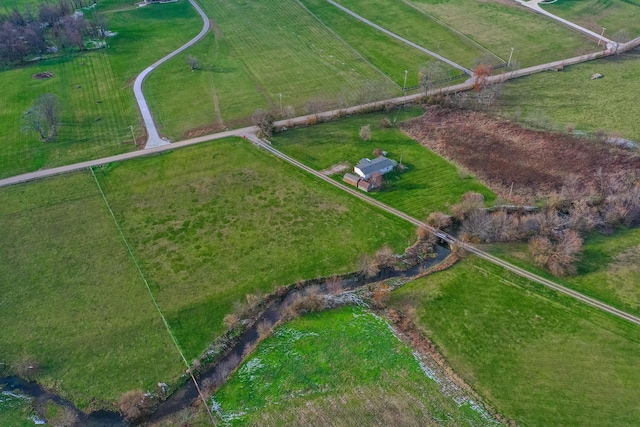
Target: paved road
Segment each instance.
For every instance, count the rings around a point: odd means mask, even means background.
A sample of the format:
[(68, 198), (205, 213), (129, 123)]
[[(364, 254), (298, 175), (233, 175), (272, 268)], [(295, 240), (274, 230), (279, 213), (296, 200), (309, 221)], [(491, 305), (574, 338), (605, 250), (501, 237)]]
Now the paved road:
[[(147, 149), (169, 144), (169, 142), (160, 137), (151, 113), (142, 90), (142, 86), (145, 79), (152, 71), (160, 65), (193, 45), (203, 38), (209, 30), (210, 26), (209, 19), (199, 5), (196, 4), (194, 0), (188, 0), (191, 4), (201, 16), (203, 20), (203, 27), (198, 35), (182, 46), (156, 62), (147, 68), (141, 73), (137, 77), (134, 83), (134, 94), (143, 118), (144, 124), (146, 128), (148, 137), (145, 147)], [(150, 49), (153, 44), (150, 40)]]
[(530, 9), (549, 17), (562, 23), (597, 40), (602, 40), (606, 46), (607, 49), (614, 49), (617, 43), (605, 37), (602, 37), (598, 34), (574, 23), (557, 16), (543, 9), (539, 4), (544, 4), (544, 0), (514, 0), (517, 2)]
[(473, 76), (473, 72), (450, 60), (417, 44), (406, 39), (364, 18), (332, 0), (326, 0), (331, 4), (342, 10), (353, 17), (370, 26), (388, 35), (433, 57), (450, 65), (471, 76)]
[(337, 187), (366, 202), (413, 224), (428, 229), (440, 238), (451, 244), (455, 244), (472, 253), (490, 262), (500, 266), (520, 276), (567, 295), (587, 304), (636, 324), (640, 326), (640, 317), (632, 315), (568, 288), (532, 273), (494, 256), (456, 238), (414, 218), (409, 215), (374, 199), (359, 190), (343, 185), (277, 150), (254, 135), (247, 135), (248, 139), (256, 145), (291, 164)]

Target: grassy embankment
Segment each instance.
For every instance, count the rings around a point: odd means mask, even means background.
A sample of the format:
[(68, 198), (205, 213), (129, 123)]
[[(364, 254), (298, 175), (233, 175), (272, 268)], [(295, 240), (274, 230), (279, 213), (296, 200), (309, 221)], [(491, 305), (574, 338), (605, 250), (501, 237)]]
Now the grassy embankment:
[(278, 286), (292, 283), (297, 280), (355, 271), (357, 258), (364, 253), (373, 253), (387, 242), (399, 253), (412, 241), (414, 228), (408, 224), (365, 205), (336, 189), (262, 152), (243, 139), (231, 139), (179, 150), (159, 156), (122, 163), (96, 171), (111, 204), (145, 272), (164, 312), (189, 360), (200, 353), (209, 342), (224, 331), (223, 316), (230, 312), (235, 302), (244, 302), (246, 293), (271, 292)]
[[(270, 110), (279, 115), (281, 93), (283, 107), (294, 106), (298, 115), (303, 113), (303, 107), (309, 100), (320, 99), (326, 104), (333, 104), (342, 95), (360, 93), (369, 82), (375, 82), (374, 96), (383, 93), (400, 94), (400, 87), (368, 62), (309, 13), (301, 4), (294, 0), (239, 3), (228, 0), (203, 3), (203, 8), (213, 20), (213, 32), (204, 42), (184, 53), (198, 56), (202, 62), (201, 69), (192, 73), (186, 65), (184, 56), (177, 57), (148, 79), (148, 98), (167, 135), (178, 139), (193, 127), (216, 127), (250, 124), (250, 116), (259, 108)], [(176, 82), (169, 91), (165, 81)]]
[[(499, 105), (500, 114), (537, 126), (554, 127), (562, 131), (569, 125), (579, 131), (593, 133), (601, 129), (611, 135), (618, 135), (640, 143), (640, 123), (632, 118), (640, 115), (640, 105), (637, 101), (637, 82), (640, 77), (640, 52), (633, 52), (622, 56), (594, 61), (565, 68), (562, 72), (547, 72), (514, 80), (507, 83)], [(603, 79), (589, 80), (593, 73), (600, 73), (604, 75)]]
[(595, 42), (551, 19), (534, 13), (514, 2), (510, 4), (494, 1), (457, 0), (453, 1), (423, 0), (410, 1), (421, 10), (426, 12), (456, 29), (507, 61), (512, 48), (515, 48), (512, 59), (521, 67), (526, 67), (571, 57), (597, 50)]
[[(382, 191), (369, 193), (375, 198), (420, 219), (425, 219), (429, 213), (440, 210), (447, 211), (448, 205), (457, 203), (462, 195), (470, 190), (484, 194), (488, 204), (494, 200), (495, 195), (478, 181), (431, 151), (423, 147), (394, 127), (386, 128), (381, 126), (382, 119), (386, 117), (397, 122), (420, 115), (423, 111), (420, 107), (414, 109), (355, 116), (306, 128), (294, 129), (275, 135), (271, 140), (276, 148), (317, 170), (323, 170), (342, 162), (347, 162), (353, 167), (362, 157), (373, 158), (374, 149), (379, 148), (388, 152), (389, 157), (407, 166), (407, 171), (403, 173), (395, 171), (384, 175), (385, 186)], [(371, 125), (372, 137), (370, 141), (363, 141), (358, 135), (360, 128), (365, 125)], [(334, 176), (341, 181), (344, 172)]]
[[(66, 57), (41, 61), (28, 65), (0, 71), (0, 86), (4, 89), (0, 101), (0, 137), (4, 142), (0, 154), (0, 178), (49, 167), (135, 150), (130, 125), (138, 136), (142, 136), (142, 129), (139, 125), (139, 115), (132, 91), (133, 78), (150, 64), (179, 46), (197, 33), (198, 16), (188, 2), (183, 2), (140, 8), (121, 0), (101, 1), (95, 11), (104, 13), (110, 24), (110, 29), (119, 34), (107, 39), (108, 49), (72, 54)], [(23, 114), (43, 93), (55, 93), (60, 99), (61, 125), (58, 138), (52, 143), (42, 142), (35, 132), (24, 132)], [(31, 75), (46, 71), (54, 73), (53, 79), (35, 80)], [(93, 11), (85, 12), (90, 19)]]
[(305, 425), (309, 426), (390, 425), (444, 425), (452, 426), (475, 425), (492, 425), (490, 421), (474, 410), (468, 402), (458, 405), (451, 396), (443, 394), (441, 385), (426, 376), (411, 351), (393, 335), (383, 320), (360, 308), (348, 307), (297, 319), (277, 329), (272, 336), (261, 343), (252, 355), (213, 397), (220, 406), (219, 416), (230, 425)]
[(402, 308), (415, 307), (418, 323), (443, 354), (451, 366), (499, 411), (524, 426), (605, 426), (636, 425), (640, 420), (640, 410), (636, 400), (640, 368), (635, 361), (640, 350), (640, 333), (637, 326), (597, 310), (570, 298), (561, 296), (477, 258), (469, 257), (451, 269), (408, 284), (392, 294), (392, 306)]
[(583, 253), (581, 259), (577, 265), (577, 275), (561, 278), (555, 277), (532, 264), (528, 255), (526, 244), (501, 244), (492, 246), (490, 250), (495, 254), (536, 273), (611, 305), (636, 315), (640, 315), (640, 229), (618, 229), (613, 236), (607, 236), (596, 233), (589, 234), (585, 241)]
[(638, 17), (640, 13), (640, 3), (636, 0), (608, 0), (604, 1), (596, 0), (560, 0), (556, 2), (548, 4), (541, 4), (542, 7), (549, 12), (583, 26), (599, 34), (602, 32), (602, 27), (606, 28), (605, 36), (611, 39), (621, 30), (625, 30), (630, 37), (633, 38), (640, 36), (640, 21)]
[(3, 290), (3, 307), (0, 311), (0, 343), (4, 362), (11, 366), (25, 355), (30, 355), (42, 366), (38, 381), (72, 399), (81, 407), (98, 406), (117, 400), (121, 392), (136, 388), (152, 389), (156, 382), (178, 377), (184, 369), (142, 281), (124, 246), (94, 181), (89, 173), (83, 172), (0, 189), (0, 221), (3, 231), (3, 243), (0, 247), (0, 256), (4, 261), (0, 268), (0, 286)]

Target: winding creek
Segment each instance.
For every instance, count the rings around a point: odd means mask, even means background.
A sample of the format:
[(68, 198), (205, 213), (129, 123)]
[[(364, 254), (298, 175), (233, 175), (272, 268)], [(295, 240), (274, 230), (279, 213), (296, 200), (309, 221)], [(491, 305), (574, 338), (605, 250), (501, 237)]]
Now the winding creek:
[[(289, 307), (296, 301), (312, 293), (321, 296), (333, 295), (343, 298), (344, 303), (349, 303), (348, 297), (351, 292), (377, 282), (393, 279), (398, 279), (405, 283), (414, 279), (441, 262), (451, 253), (443, 246), (435, 245), (434, 256), (406, 270), (398, 270), (389, 268), (383, 269), (374, 277), (367, 278), (360, 274), (353, 273), (340, 276), (340, 292), (336, 293), (334, 287), (328, 286), (326, 278), (308, 280), (298, 286), (292, 288), (283, 295), (270, 301), (260, 315), (236, 338), (223, 355), (204, 367), (198, 378), (199, 385), (207, 383), (207, 389), (216, 390), (222, 386), (229, 376), (247, 358), (246, 349), (255, 347), (260, 338), (257, 325), (276, 325), (284, 320)], [(88, 414), (80, 410), (70, 401), (45, 389), (36, 382), (28, 382), (15, 376), (0, 378), (0, 390), (30, 397), (36, 406), (51, 402), (70, 410), (76, 415), (83, 426), (92, 427), (123, 427), (129, 425), (119, 412), (102, 410), (94, 411)], [(181, 411), (188, 407), (199, 397), (195, 385), (189, 380), (158, 405), (150, 419), (151, 423), (160, 421)]]

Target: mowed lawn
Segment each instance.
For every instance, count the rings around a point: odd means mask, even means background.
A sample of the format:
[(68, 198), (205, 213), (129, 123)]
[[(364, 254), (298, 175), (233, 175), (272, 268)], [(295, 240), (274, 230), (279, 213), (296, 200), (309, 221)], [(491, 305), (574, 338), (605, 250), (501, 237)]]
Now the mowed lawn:
[[(637, 83), (640, 78), (640, 52), (635, 51), (621, 56), (593, 61), (565, 68), (562, 72), (546, 72), (513, 80), (506, 83), (504, 92), (499, 104), (500, 114), (531, 124), (550, 123), (562, 131), (569, 125), (582, 132), (594, 133), (599, 130), (613, 136), (620, 136), (640, 143), (640, 121), (629, 118), (640, 116), (640, 105), (637, 101), (638, 88)], [(594, 73), (600, 73), (604, 75), (603, 79), (589, 80)]]
[[(335, 105), (345, 93), (358, 94), (368, 85), (375, 84), (377, 95), (400, 93), (401, 88), (320, 22), (300, 3), (294, 0), (271, 0), (243, 3), (229, 0), (203, 2), (202, 6), (212, 19), (212, 37), (160, 68), (149, 78), (148, 93), (150, 104), (164, 126), (163, 131), (172, 138), (178, 138), (192, 127), (222, 124), (229, 127), (250, 123), (250, 117), (258, 108), (269, 110), (280, 115), (280, 93), (283, 106), (291, 105), (301, 115), (308, 100), (320, 100), (327, 105)], [(185, 58), (190, 53), (203, 61), (201, 69), (192, 73), (186, 65)], [(167, 86), (166, 81), (185, 82), (179, 86)]]
[[(41, 169), (120, 153), (136, 149), (133, 139), (131, 125), (136, 136), (141, 138), (144, 132), (133, 95), (133, 78), (150, 64), (179, 46), (198, 32), (196, 24), (199, 18), (188, 2), (184, 2), (140, 8), (121, 0), (102, 1), (95, 10), (85, 12), (88, 19), (96, 10), (104, 14), (116, 36), (107, 39), (108, 48), (95, 51), (74, 54), (64, 58), (46, 60), (0, 72), (0, 87), (4, 88), (0, 102), (0, 138), (3, 142), (0, 151), (0, 178)], [(60, 103), (60, 128), (58, 138), (53, 142), (43, 143), (35, 132), (24, 131), (24, 114), (44, 93), (52, 93), (58, 96)], [(42, 80), (34, 79), (31, 75), (50, 71), (54, 77)]]
[(414, 226), (385, 214), (269, 155), (241, 138), (212, 142), (148, 158), (134, 160), (106, 167), (96, 171), (108, 199), (148, 279), (161, 307), (189, 360), (203, 351), (207, 344), (224, 332), (223, 318), (237, 302), (244, 302), (247, 294), (259, 291), (267, 293), (298, 280), (355, 271), (359, 255), (373, 253), (385, 244), (390, 244), (400, 254), (412, 241)]
[(507, 62), (512, 48), (514, 49), (512, 58), (521, 68), (559, 60), (597, 50), (596, 43), (576, 32), (569, 29), (558, 22), (530, 11), (514, 2), (463, 0), (448, 1), (430, 0), (410, 0), (414, 5), (422, 11), (444, 22), (467, 36)]
[(404, 2), (392, 2), (388, 0), (371, 0), (367, 1), (355, 0), (339, 0), (339, 4), (374, 23), (390, 31), (438, 54), (468, 69), (472, 68), (474, 59), (478, 58), (486, 54), (486, 51), (469, 40), (429, 17), (421, 13), (408, 3)]
[(526, 244), (500, 244), (490, 247), (493, 253), (536, 273), (618, 308), (636, 315), (640, 315), (640, 229), (636, 228), (632, 229), (621, 228), (612, 235), (603, 235), (595, 232), (586, 236), (582, 254), (577, 265), (577, 274), (573, 276), (558, 278), (531, 263)]
[(297, 319), (277, 329), (271, 337), (262, 342), (251, 356), (212, 398), (218, 408), (217, 415), (228, 425), (257, 425), (264, 426), (297, 425), (313, 426), (394, 425), (480, 426), (496, 424), (472, 408), (469, 400), (456, 403), (453, 395), (446, 395), (441, 384), (427, 376), (410, 350), (395, 337), (384, 320), (363, 309), (356, 307), (346, 307)]
[(173, 381), (183, 372), (184, 366), (118, 233), (114, 223), (93, 179), (86, 171), (0, 189), (0, 223), (2, 227), (2, 243), (0, 247), (0, 288), (2, 292), (0, 316), (0, 346), (4, 363), (11, 367), (25, 355), (32, 356), (42, 368), (37, 380), (43, 385), (72, 400), (82, 408), (110, 406), (125, 391), (138, 388), (153, 389), (157, 381)]
[(640, 407), (636, 404), (639, 387), (640, 367), (636, 362), (640, 347), (640, 330), (638, 326), (604, 313), (570, 298), (553, 293), (477, 258), (469, 257), (449, 270), (410, 283), (392, 294), (392, 306), (402, 308), (414, 307), (420, 326), (443, 354), (456, 373), (462, 376), (481, 395), (500, 412), (523, 426), (608, 426), (637, 425), (640, 421)]
[[(448, 206), (459, 202), (462, 195), (468, 191), (481, 192), (489, 204), (495, 199), (495, 195), (480, 182), (455, 166), (407, 136), (396, 127), (384, 128), (381, 123), (384, 118), (397, 122), (421, 115), (425, 111), (417, 107), (412, 109), (355, 116), (306, 128), (293, 129), (277, 134), (271, 138), (274, 147), (310, 166), (318, 170), (324, 170), (346, 161), (352, 168), (361, 158), (375, 158), (373, 151), (378, 148), (387, 152), (388, 157), (406, 166), (407, 170), (402, 173), (395, 171), (384, 175), (385, 184), (383, 190), (370, 193), (370, 196), (420, 219), (425, 219), (429, 213), (436, 211), (448, 211)], [(358, 136), (361, 126), (370, 125), (372, 129), (372, 139), (365, 142)], [(336, 180), (342, 181), (343, 172), (334, 176)]]
[(636, 0), (558, 0), (557, 2), (540, 5), (547, 11), (583, 26), (599, 34), (601, 33), (603, 27), (606, 27), (605, 36), (611, 39), (615, 37), (617, 33), (623, 30), (632, 38), (640, 36), (640, 3)]

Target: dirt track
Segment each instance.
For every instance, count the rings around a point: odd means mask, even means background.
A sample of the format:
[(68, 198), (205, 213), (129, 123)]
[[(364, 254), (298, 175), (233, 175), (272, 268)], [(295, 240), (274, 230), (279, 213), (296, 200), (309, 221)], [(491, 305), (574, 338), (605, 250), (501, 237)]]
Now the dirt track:
[(468, 111), (451, 110), (438, 107), (429, 107), (425, 115), (402, 125), (402, 129), (410, 136), (437, 153), (463, 166), (503, 197), (507, 196), (513, 183), (513, 194), (518, 195), (525, 202), (530, 203), (553, 192), (560, 192), (569, 179), (579, 182), (584, 188), (596, 187), (599, 173), (604, 177), (615, 177), (625, 173), (640, 174), (640, 157), (634, 153), (602, 142), (575, 137), (566, 133), (538, 131), (524, 128), (517, 124), (481, 113)]

